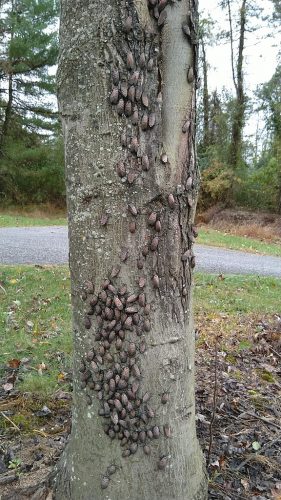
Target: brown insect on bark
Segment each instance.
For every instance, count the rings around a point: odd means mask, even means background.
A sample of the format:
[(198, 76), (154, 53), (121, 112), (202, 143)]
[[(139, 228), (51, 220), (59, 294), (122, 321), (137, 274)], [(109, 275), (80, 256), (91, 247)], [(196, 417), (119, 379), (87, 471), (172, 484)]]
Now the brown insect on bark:
[(141, 69), (144, 69), (146, 65), (146, 60), (145, 55), (146, 54), (142, 53), (140, 55), (139, 61), (139, 65)]
[(143, 323), (143, 329), (145, 332), (149, 332), (151, 329), (151, 325), (149, 320), (147, 318)]
[(148, 224), (152, 226), (154, 225), (157, 219), (157, 213), (155, 212), (153, 212), (149, 215), (148, 220)]
[(166, 423), (163, 427), (163, 430), (165, 437), (170, 438), (172, 434), (171, 429), (171, 427), (167, 424)]
[(157, 464), (159, 470), (164, 470), (166, 467), (168, 463), (168, 457), (164, 456), (162, 457), (161, 457)]
[(113, 267), (111, 273), (110, 277), (113, 278), (117, 277), (119, 275), (121, 268), (120, 266), (116, 266), (118, 267)]
[(191, 176), (189, 176), (186, 182), (186, 187), (187, 189), (191, 189), (192, 188), (193, 180)]
[(141, 307), (144, 307), (146, 303), (145, 294), (143, 293), (142, 292), (139, 296), (138, 301)]
[(136, 353), (136, 347), (135, 343), (130, 343), (128, 349), (128, 353), (130, 357), (133, 357)]
[(105, 476), (103, 478), (102, 476), (101, 483), (101, 487), (102, 489), (106, 489), (108, 486), (110, 481), (109, 477)]
[(132, 52), (129, 51), (127, 54), (127, 65), (128, 69), (133, 69), (135, 65), (134, 58)]
[(144, 288), (145, 284), (146, 284), (146, 280), (145, 278), (141, 276), (140, 278), (139, 276), (138, 284), (140, 288)]
[(129, 227), (129, 231), (133, 234), (135, 233), (136, 229), (136, 223), (137, 222), (133, 221), (131, 223), (130, 221)]
[(116, 296), (115, 298), (114, 296), (114, 303), (118, 310), (122, 311), (124, 307), (120, 299)]
[(148, 255), (149, 251), (149, 249), (147, 245), (143, 247), (142, 251), (142, 255), (145, 257)]
[(154, 288), (159, 288), (160, 283), (159, 276), (156, 274), (155, 274), (152, 279), (152, 283)]
[(146, 94), (142, 93), (142, 98), (141, 96), (142, 102), (142, 104), (146, 107), (150, 106), (149, 105), (149, 100)]
[(132, 85), (136, 84), (139, 78), (139, 71), (134, 71), (129, 78), (129, 84)]
[(188, 83), (192, 83), (194, 80), (194, 71), (192, 67), (190, 67), (187, 72), (187, 79)]
[(135, 153), (137, 153), (139, 146), (138, 138), (137, 137), (133, 137), (131, 140), (130, 146), (130, 150)]
[(187, 23), (185, 21), (182, 25), (182, 30), (184, 34), (188, 37), (192, 36), (191, 35), (190, 29)]
[(119, 96), (119, 91), (117, 87), (114, 87), (111, 93), (110, 98), (110, 103), (115, 105), (116, 104), (117, 104)]
[(120, 258), (122, 262), (126, 262), (126, 261), (128, 258), (129, 254), (129, 250), (126, 248), (122, 248), (120, 255)]
[(121, 116), (124, 112), (125, 104), (124, 99), (120, 98), (117, 104), (116, 110), (117, 108), (117, 113)]
[(144, 453), (149, 456), (151, 453), (151, 449), (149, 445), (145, 445), (143, 448)]
[(153, 252), (157, 250), (159, 243), (159, 239), (156, 235), (152, 240), (150, 246), (151, 251), (153, 251)]
[(125, 116), (127, 116), (128, 117), (132, 115), (132, 105), (131, 101), (127, 101), (125, 107)]
[(136, 101), (140, 101), (140, 100), (142, 96), (142, 85), (139, 83), (137, 86), (135, 96)]
[(102, 214), (100, 221), (100, 225), (102, 226), (106, 226), (109, 220), (109, 215), (107, 214)]
[(143, 269), (144, 265), (144, 260), (141, 258), (140, 257), (137, 261), (137, 266), (139, 270)]
[(137, 125), (139, 120), (139, 116), (138, 109), (134, 109), (131, 119), (133, 125)]
[(142, 131), (143, 130), (147, 130), (148, 126), (148, 114), (146, 113), (144, 113), (142, 117), (141, 124)]
[(190, 125), (190, 121), (188, 120), (187, 120), (182, 127), (182, 132), (185, 133), (189, 130)]
[(147, 392), (143, 395), (142, 402), (143, 400), (143, 404), (144, 403), (148, 402), (151, 396), (151, 394)]
[(128, 87), (127, 82), (126, 80), (122, 80), (121, 82), (120, 89), (121, 93), (124, 98), (127, 98), (128, 92)]
[(131, 214), (131, 215), (136, 216), (138, 215), (138, 211), (136, 207), (132, 204), (128, 204), (128, 209)]
[(121, 162), (118, 162), (117, 167), (117, 173), (120, 178), (122, 178), (126, 176), (126, 168), (123, 162), (119, 161)]
[(133, 104), (135, 100), (135, 89), (134, 85), (131, 85), (129, 88), (128, 93), (128, 97)]
[(136, 294), (132, 294), (129, 296), (128, 297), (126, 301), (127, 304), (130, 304), (134, 302), (138, 299), (138, 295)]
[(91, 327), (91, 321), (89, 317), (87, 315), (84, 319), (84, 325), (86, 329), (90, 329)]
[(157, 220), (155, 224), (155, 229), (158, 233), (161, 232), (161, 224), (160, 220)]
[(168, 157), (166, 153), (162, 153), (161, 157), (161, 161), (163, 164), (167, 164), (168, 162)]
[(171, 192), (168, 196), (168, 204), (171, 209), (174, 209), (175, 207), (175, 199), (172, 193)]
[(149, 159), (147, 155), (146, 154), (142, 156), (142, 170), (144, 171), (148, 171), (150, 167)]
[(152, 128), (154, 127), (156, 121), (156, 117), (155, 113), (151, 113), (149, 116), (149, 127)]
[(133, 184), (137, 178), (138, 177), (138, 173), (135, 171), (131, 170), (128, 174), (127, 176), (127, 180), (129, 184)]
[(128, 16), (125, 21), (123, 27), (125, 32), (128, 33), (132, 30), (133, 21), (132, 16)]
[(112, 81), (114, 85), (118, 85), (119, 81), (119, 73), (118, 69), (114, 67), (111, 72)]
[(168, 0), (159, 0), (158, 6), (159, 12), (163, 10), (167, 5), (168, 4)]
[(149, 72), (153, 70), (154, 65), (154, 61), (151, 57), (148, 61), (147, 66), (147, 71), (149, 71)]

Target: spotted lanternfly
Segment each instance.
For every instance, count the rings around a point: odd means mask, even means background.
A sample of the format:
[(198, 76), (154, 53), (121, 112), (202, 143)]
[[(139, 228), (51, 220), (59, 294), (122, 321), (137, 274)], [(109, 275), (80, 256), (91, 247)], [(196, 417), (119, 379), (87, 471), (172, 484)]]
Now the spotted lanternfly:
[(167, 424), (166, 423), (163, 427), (163, 429), (165, 437), (170, 438), (172, 433), (171, 432), (171, 427)]
[(128, 93), (128, 97), (132, 103), (135, 101), (135, 89), (134, 85), (131, 85), (129, 88)]
[(111, 72), (112, 80), (113, 84), (117, 86), (119, 82), (119, 72), (117, 68), (113, 68)]
[(142, 258), (138, 258), (140, 259), (137, 259), (137, 266), (139, 270), (143, 269), (144, 265), (144, 260)]
[(134, 58), (132, 52), (129, 51), (127, 54), (127, 65), (128, 69), (133, 69), (135, 64), (134, 62)]
[(144, 113), (143, 117), (142, 115), (141, 126), (142, 130), (147, 130), (148, 126), (148, 114), (146, 113)]
[(125, 107), (125, 115), (128, 117), (132, 115), (132, 103), (129, 101), (127, 101)]
[(118, 102), (116, 109), (117, 109), (117, 113), (120, 115), (121, 115), (125, 112), (124, 111), (125, 106), (124, 99), (121, 98)]
[(152, 240), (150, 246), (151, 251), (156, 251), (158, 247), (159, 243), (159, 239), (156, 235)]
[(118, 161), (117, 168), (117, 172), (118, 176), (122, 178), (126, 176), (126, 169), (124, 163), (120, 161), (119, 163)]
[(134, 205), (130, 204), (129, 203), (128, 208), (129, 211), (133, 216), (137, 216), (138, 215), (138, 211), (136, 207)]
[(162, 457), (161, 457), (157, 464), (159, 470), (164, 470), (166, 467), (168, 463), (168, 457), (164, 456)]
[(144, 246), (142, 250), (142, 254), (145, 258), (148, 254), (149, 252), (149, 250), (148, 246)]
[(161, 224), (160, 220), (157, 220), (155, 224), (155, 229), (157, 232), (161, 232)]
[(128, 33), (132, 30), (132, 26), (133, 22), (132, 16), (128, 16), (124, 23), (124, 30), (127, 34)]
[(146, 64), (146, 60), (145, 55), (146, 54), (142, 53), (140, 55), (139, 61), (139, 65), (141, 69), (144, 69)]
[(193, 180), (191, 176), (189, 176), (186, 182), (186, 187), (187, 189), (191, 189), (192, 188)]
[(170, 208), (173, 209), (175, 208), (175, 201), (174, 197), (172, 193), (171, 192), (168, 196), (168, 203)]
[(107, 225), (109, 218), (110, 217), (106, 214), (102, 214), (100, 221), (100, 224), (103, 226)]
[(126, 98), (128, 94), (128, 88), (127, 81), (123, 80), (121, 83), (120, 87), (121, 93), (124, 98)]
[(129, 79), (130, 86), (131, 85), (136, 84), (138, 80), (139, 76), (139, 71), (134, 71), (131, 75)]
[(192, 67), (191, 66), (188, 70), (187, 75), (187, 80), (190, 84), (191, 83), (194, 81), (194, 72)]
[(143, 293), (141, 293), (138, 298), (138, 301), (141, 307), (144, 307), (146, 302), (145, 298), (145, 294)]
[(154, 62), (152, 58), (150, 58), (147, 64), (147, 69), (149, 72), (152, 71), (154, 64)]
[(190, 126), (190, 122), (191, 121), (187, 120), (182, 127), (182, 132), (185, 133), (187, 132)]
[(151, 394), (147, 392), (143, 395), (142, 402), (143, 400), (143, 404), (144, 403), (148, 402), (151, 396)]
[(117, 277), (120, 272), (121, 269), (119, 265), (118, 267), (113, 267), (111, 273), (111, 278)]
[(150, 129), (151, 128), (153, 128), (155, 124), (156, 120), (156, 116), (155, 113), (151, 113), (149, 116), (149, 121), (148, 121)]
[(142, 96), (142, 104), (146, 107), (150, 106), (149, 105), (149, 101), (147, 95), (143, 93)]
[(144, 288), (144, 287), (146, 283), (146, 281), (144, 277), (140, 277), (138, 281), (138, 284), (140, 288)]
[(194, 255), (193, 255), (190, 260), (190, 267), (193, 268), (194, 268), (196, 264), (195, 257)]
[(137, 222), (133, 221), (131, 223), (130, 221), (129, 227), (129, 231), (133, 234), (135, 233), (136, 229), (136, 223)]
[(133, 303), (134, 302), (138, 299), (138, 295), (134, 294), (130, 294), (132, 295), (128, 296), (126, 303), (129, 304)]
[(128, 173), (127, 178), (127, 180), (129, 184), (133, 184), (137, 177), (138, 177), (138, 173), (136, 171), (132, 171), (132, 170)]
[(137, 125), (138, 123), (139, 117), (138, 110), (136, 109), (134, 109), (131, 119), (133, 125)]
[(142, 96), (142, 85), (139, 83), (136, 89), (135, 97), (136, 101), (140, 101), (140, 100)]
[(149, 445), (145, 445), (143, 448), (143, 450), (146, 455), (150, 455), (151, 453), (151, 449)]
[(157, 219), (157, 213), (155, 212), (153, 212), (149, 215), (148, 220), (148, 224), (152, 226), (154, 225)]
[(149, 332), (151, 328), (150, 321), (146, 319), (143, 323), (143, 329), (145, 332)]
[(117, 87), (114, 87), (112, 91), (110, 97), (110, 103), (113, 104), (117, 104), (119, 95), (119, 92)]
[(131, 151), (137, 153), (139, 145), (137, 137), (133, 137), (131, 140), (130, 147)]
[(159, 0), (158, 6), (159, 12), (161, 11), (167, 6), (168, 0)]
[(155, 274), (152, 279), (152, 281), (154, 288), (159, 288), (160, 280), (159, 281), (159, 276), (156, 274)]
[(153, 10), (153, 14), (156, 20), (158, 20), (159, 16), (159, 14), (158, 5), (156, 5)]
[(192, 36), (191, 35), (190, 29), (187, 23), (185, 21), (182, 25), (182, 30), (184, 34), (188, 37)]
[(84, 325), (86, 329), (90, 329), (91, 327), (91, 321), (89, 317), (87, 315), (84, 319)]
[(108, 486), (110, 481), (109, 477), (105, 476), (103, 478), (102, 476), (101, 483), (101, 487), (102, 489), (106, 489)]
[(149, 159), (147, 155), (146, 154), (142, 156), (142, 170), (144, 171), (148, 171), (150, 166), (149, 161)]

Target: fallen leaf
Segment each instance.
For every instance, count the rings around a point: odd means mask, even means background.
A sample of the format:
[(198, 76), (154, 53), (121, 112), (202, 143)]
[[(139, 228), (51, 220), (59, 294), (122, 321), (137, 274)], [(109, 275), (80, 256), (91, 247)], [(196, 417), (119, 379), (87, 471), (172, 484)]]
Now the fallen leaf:
[(9, 367), (13, 368), (14, 369), (20, 368), (19, 367), (21, 363), (20, 359), (14, 358), (8, 361), (8, 363)]
[(2, 386), (5, 392), (10, 392), (13, 388), (14, 387), (12, 383), (7, 383)]

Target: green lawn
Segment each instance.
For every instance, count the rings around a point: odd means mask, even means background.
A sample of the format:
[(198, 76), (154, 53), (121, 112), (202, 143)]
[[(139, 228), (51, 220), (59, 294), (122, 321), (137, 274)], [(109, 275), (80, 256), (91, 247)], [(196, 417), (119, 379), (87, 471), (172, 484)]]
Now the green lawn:
[(61, 225), (66, 225), (67, 221), (65, 217), (36, 217), (25, 215), (19, 215), (5, 214), (1, 213), (0, 216), (0, 227), (23, 227), (38, 226)]
[(226, 233), (213, 229), (203, 227), (205, 228), (199, 228), (199, 235), (197, 241), (199, 244), (215, 246), (244, 251), (262, 254), (277, 256), (281, 256), (281, 245), (277, 243), (269, 243), (258, 240), (253, 238), (233, 235), (228, 233)]
[[(40, 394), (51, 394), (60, 387), (67, 387), (67, 373), (71, 371), (71, 355), (72, 349), (69, 274), (67, 267), (4, 266), (0, 268), (0, 378), (4, 375), (6, 365), (14, 359), (25, 360), (20, 372), (22, 380), (16, 385), (20, 390)], [(252, 313), (262, 314), (271, 313), (280, 313), (281, 280), (276, 278), (248, 276), (226, 276), (224, 280), (215, 275), (204, 275), (198, 272), (195, 276), (195, 295), (194, 299), (195, 317), (199, 318), (207, 314), (224, 313), (233, 318)]]

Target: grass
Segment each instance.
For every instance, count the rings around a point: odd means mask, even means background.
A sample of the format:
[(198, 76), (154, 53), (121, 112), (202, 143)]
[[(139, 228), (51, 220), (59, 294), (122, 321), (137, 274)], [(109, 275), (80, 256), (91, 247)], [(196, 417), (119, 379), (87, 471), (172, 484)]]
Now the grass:
[(24, 215), (18, 215), (0, 214), (0, 227), (19, 227), (42, 226), (47, 226), (56, 225), (61, 226), (67, 224), (67, 221), (65, 217), (40, 217)]
[(199, 235), (197, 241), (200, 244), (221, 247), (255, 253), (262, 254), (277, 256), (281, 257), (281, 244), (272, 242), (261, 241), (257, 239), (249, 237), (236, 235), (225, 232), (222, 232), (211, 228), (201, 227), (199, 230)]
[[(57, 389), (68, 383), (66, 374), (71, 371), (71, 359), (72, 347), (69, 274), (67, 267), (4, 266), (0, 268), (0, 378), (7, 375), (6, 367), (15, 360), (22, 360), (20, 371), (21, 381), (16, 385), (21, 391), (44, 395), (51, 395)], [(276, 278), (249, 276), (227, 276), (223, 279), (215, 275), (204, 275), (198, 272), (195, 276), (195, 317), (214, 318), (218, 315), (226, 315), (225, 327), (230, 330), (236, 317), (247, 314), (280, 313), (281, 280)]]

